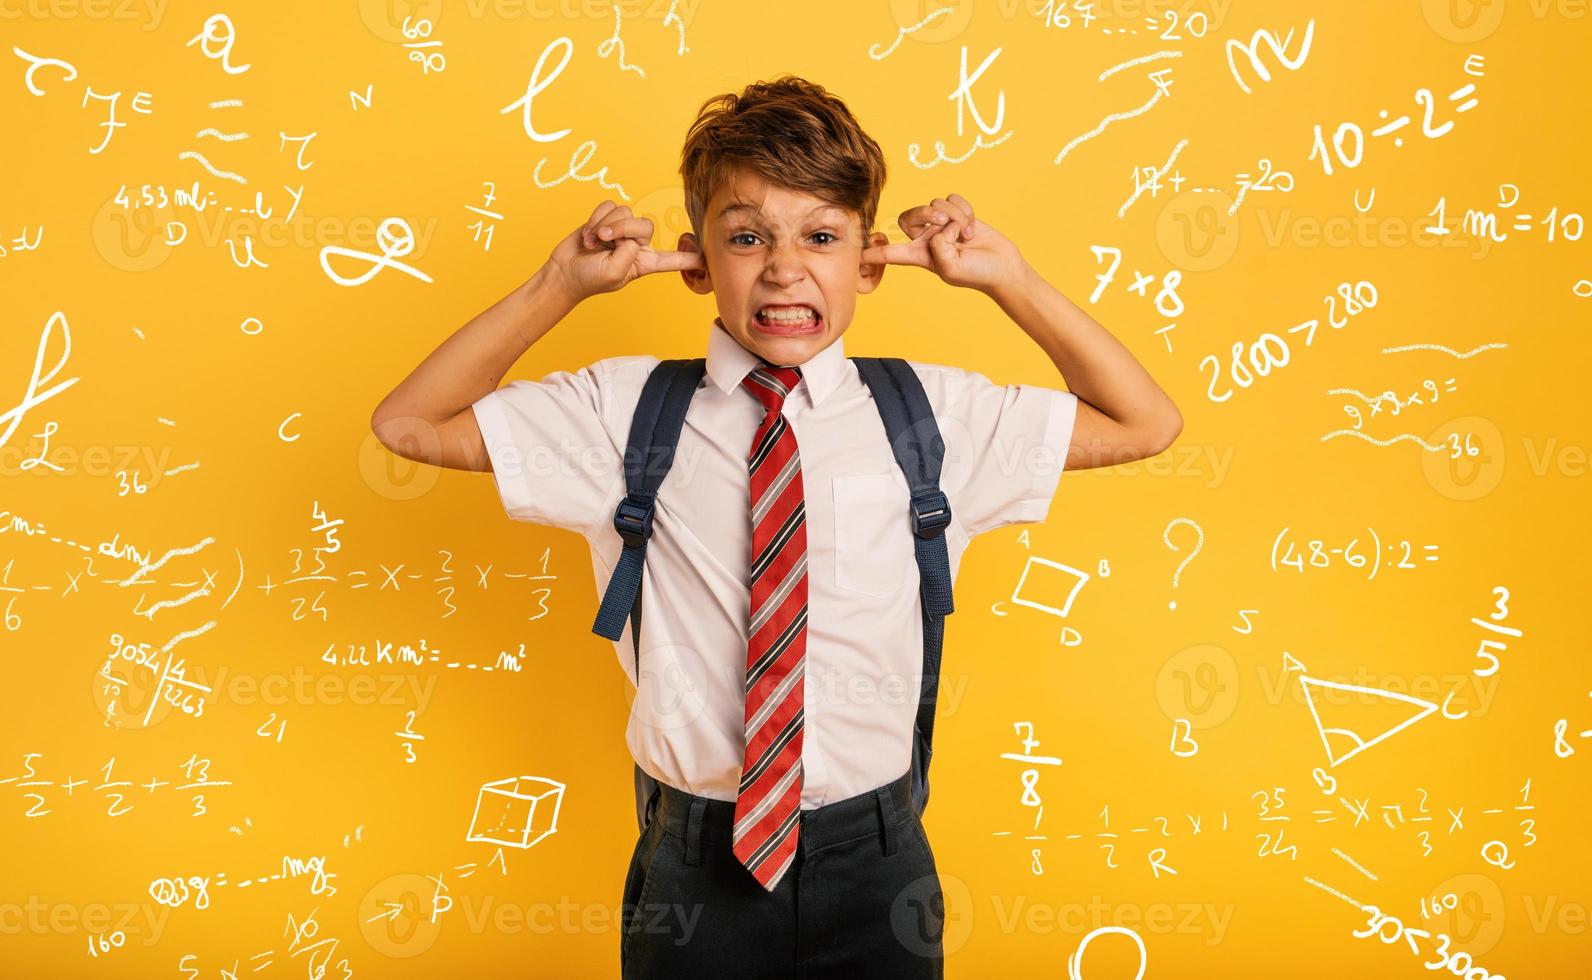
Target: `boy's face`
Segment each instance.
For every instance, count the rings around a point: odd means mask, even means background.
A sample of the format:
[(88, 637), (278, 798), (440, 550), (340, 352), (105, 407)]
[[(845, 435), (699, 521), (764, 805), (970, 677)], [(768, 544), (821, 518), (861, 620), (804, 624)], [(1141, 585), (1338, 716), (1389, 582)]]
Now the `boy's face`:
[[(814, 196), (767, 182), (761, 176), (742, 168), (713, 195), (704, 214), (701, 242), (691, 232), (680, 235), (679, 250), (704, 252), (705, 268), (682, 271), (687, 283), (696, 293), (714, 292), (720, 323), (742, 346), (775, 365), (800, 365), (835, 341), (851, 323), (857, 294), (873, 291), (882, 277), (884, 265), (863, 266), (861, 257), (865, 244), (859, 215)], [(889, 239), (876, 232), (868, 244), (885, 244)]]

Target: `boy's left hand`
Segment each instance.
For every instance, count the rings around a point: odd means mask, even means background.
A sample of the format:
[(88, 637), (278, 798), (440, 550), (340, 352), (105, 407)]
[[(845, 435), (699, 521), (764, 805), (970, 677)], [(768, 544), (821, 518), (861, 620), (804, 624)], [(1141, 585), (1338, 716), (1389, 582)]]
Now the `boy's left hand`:
[(1016, 276), (1025, 262), (1013, 243), (985, 221), (976, 220), (971, 204), (959, 194), (951, 193), (928, 204), (909, 209), (899, 214), (898, 223), (912, 241), (906, 243), (874, 245), (864, 248), (862, 263), (914, 265), (930, 269), (951, 285), (971, 287), (987, 292), (995, 286)]

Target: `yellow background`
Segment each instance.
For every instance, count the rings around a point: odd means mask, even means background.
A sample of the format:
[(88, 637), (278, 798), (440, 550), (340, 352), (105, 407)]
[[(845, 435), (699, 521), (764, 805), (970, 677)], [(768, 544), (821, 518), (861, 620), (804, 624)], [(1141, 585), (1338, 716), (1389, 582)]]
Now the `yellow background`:
[[(1543, 220), (1586, 211), (1588, 17), (1573, 3), (1098, 3), (1094, 23), (1049, 28), (1017, 0), (963, 4), (871, 59), (935, 8), (907, 3), (682, 3), (685, 55), (665, 2), (623, 5), (621, 69), (606, 3), (76, 4), (5, 0), (0, 102), (8, 138), (0, 203), (3, 404), (24, 406), (41, 333), (57, 311), (71, 330), (62, 393), (22, 409), (4, 450), (0, 726), (0, 973), (10, 976), (301, 976), (309, 943), (333, 938), (332, 976), (617, 976), (616, 908), (635, 831), (624, 729), (629, 693), (609, 643), (589, 632), (597, 597), (579, 536), (506, 520), (489, 476), (401, 465), (369, 435), (370, 410), (430, 349), (536, 269), (556, 241), (616, 191), (559, 177), (579, 144), (670, 248), (679, 232), (678, 145), (703, 99), (788, 70), (833, 88), (885, 149), (891, 171), (879, 219), (955, 190), (1136, 354), (1179, 404), (1187, 423), (1176, 446), (1148, 463), (1064, 475), (1047, 523), (983, 536), (964, 559), (948, 634), (928, 827), (948, 901), (951, 976), (1067, 976), (1066, 960), (1097, 925), (1128, 925), (1145, 941), (1149, 977), (1422, 976), (1433, 950), (1352, 937), (1367, 915), (1305, 881), (1307, 876), (1430, 932), (1446, 931), (1494, 976), (1576, 977), (1587, 961), (1589, 774), (1592, 676), (1583, 629), (1588, 417), (1583, 401), (1592, 272), (1585, 239), (1548, 241)], [(846, 350), (962, 365), (1004, 383), (1062, 384), (1041, 350), (984, 297), (899, 267), (859, 307)], [(700, 355), (712, 304), (663, 276), (585, 303), (515, 367), (531, 379), (621, 353)], [(1332, 767), (1284, 652), (1322, 679), (1453, 697), (1451, 721), (1436, 713)], [(566, 783), (558, 832), (526, 851), (465, 840), (481, 784), (522, 774)], [(146, 708), (149, 675), (122, 661), (129, 683), (109, 718), (102, 671), (116, 636), (157, 649), (194, 630), (172, 650), (213, 692), (200, 715)], [(423, 282), (393, 269), (345, 289), (319, 268), (324, 246), (374, 251), (373, 227), (392, 215), (410, 223)], [(908, 146), (960, 158), (978, 131), (950, 97), (965, 44), (970, 69), (1002, 50), (972, 91), (987, 125), (1004, 91), (1006, 140), (954, 164), (914, 167)], [(1215, 403), (1205, 359), (1273, 333), (1290, 340), (1291, 360)], [(1314, 20), (1306, 62), (1236, 84), (1223, 46), (1265, 28), (1300, 39)], [(1402, 146), (1367, 134), (1363, 160), (1327, 175), (1310, 153), (1315, 126), (1376, 128), (1381, 110), (1413, 116)], [(1065, 620), (1012, 600), (1030, 555), (1089, 572)], [(516, 109), (539, 53), (559, 36), (575, 44), (569, 66), (534, 102), (538, 129), (572, 131), (552, 144), (529, 140)], [(266, 228), (233, 211), (122, 207), (115, 196), (197, 183), (225, 207), (276, 209)], [(1408, 397), (1430, 378), (1440, 397), (1364, 419), (1365, 438), (1321, 436), (1352, 425), (1341, 388)], [(1286, 328), (1323, 315), (1340, 282), (1373, 284), (1378, 302), (1308, 344)], [(1062, 765), (1041, 772), (1042, 822), (1022, 802), (1020, 721)], [(1083, 976), (1133, 977), (1138, 954), (1121, 934), (1090, 942)], [(427, 74), (400, 44), (404, 16), (429, 16), (447, 66)], [(1496, 585), (1510, 593), (1497, 673), (1474, 676)], [(234, 23), (233, 76), (189, 42), (218, 11)], [(1180, 176), (1118, 215), (1138, 167), (1160, 167), (1181, 139)], [(1225, 206), (1263, 158), (1292, 177), (1292, 191), (1251, 191), (1231, 219)], [(152, 882), (207, 878), (205, 907), (158, 905)], [(1151, 98), (1162, 69), (1172, 94), (1052, 162), (1071, 139)], [(416, 663), (329, 664), (333, 656), (424, 643)], [(498, 188), (491, 250), (470, 231), (486, 180)], [(1497, 212), (1507, 241), (1483, 242), (1463, 229), (1466, 209)], [(41, 70), (33, 97), (11, 45), (76, 67)], [(1375, 726), (1386, 699), (1341, 698), (1333, 710)], [(1090, 246), (1121, 248), (1118, 276), (1089, 304), (1103, 268)], [(1153, 294), (1176, 268), (1183, 311), (1163, 317)], [(98, 553), (126, 546), (166, 563), (124, 586), (137, 561)], [(247, 186), (207, 177), (186, 149), (248, 176)], [(323, 860), (331, 882), (283, 874), (284, 859)], [(1435, 92), (1440, 138), (1421, 134), (1420, 87)], [(184, 761), (210, 760), (200, 816)], [(131, 811), (96, 789), (112, 759)], [(1411, 241), (1441, 199), (1449, 234)], [(1446, 95), (1470, 80), (1480, 105), (1456, 116)], [(1177, 717), (1190, 720), (1198, 754), (1174, 755)], [(319, 577), (312, 550), (331, 546), (315, 510), (341, 522)], [(1420, 901), (1448, 893), (1458, 908), (1423, 922)], [(227, 247), (253, 237), (257, 265), (241, 269)], [(1097, 79), (1109, 67), (1163, 50), (1179, 54)], [(193, 135), (210, 125), (252, 134), (233, 144)], [(46, 373), (66, 349), (59, 321), (42, 360)], [(523, 645), (523, 670), (481, 670)], [(1512, 869), (1483, 861), (1488, 841), (1507, 846)], [(432, 924), (434, 876), (453, 904)], [(100, 153), (109, 96), (121, 127)], [(182, 245), (160, 244), (167, 220), (187, 225)], [(1555, 755), (1558, 718), (1577, 754)], [(399, 736), (415, 710), (412, 763)], [(281, 224), (299, 185), (298, 227)]]

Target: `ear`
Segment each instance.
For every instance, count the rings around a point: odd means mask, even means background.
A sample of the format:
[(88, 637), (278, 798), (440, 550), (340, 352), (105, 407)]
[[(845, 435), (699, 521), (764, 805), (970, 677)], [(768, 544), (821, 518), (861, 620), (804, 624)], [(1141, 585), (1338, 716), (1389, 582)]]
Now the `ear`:
[[(710, 294), (713, 289), (704, 252), (701, 269), (683, 269), (679, 272), (689, 289), (698, 294)], [(695, 234), (689, 232), (680, 234), (677, 245), (677, 251), (686, 252), (703, 253)]]
[[(862, 263), (859, 268), (858, 293), (868, 293), (877, 288), (884, 274), (886, 264)], [(868, 235), (867, 247), (881, 247), (889, 244), (888, 236), (882, 232), (876, 231)]]

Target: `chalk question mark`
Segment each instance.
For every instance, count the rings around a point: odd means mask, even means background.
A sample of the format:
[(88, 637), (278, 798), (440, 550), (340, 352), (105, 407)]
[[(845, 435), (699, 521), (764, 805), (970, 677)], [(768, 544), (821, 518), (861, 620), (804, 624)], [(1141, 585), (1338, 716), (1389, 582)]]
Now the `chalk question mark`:
[[(1184, 569), (1200, 551), (1203, 545), (1203, 532), (1199, 525), (1191, 519), (1183, 518), (1178, 518), (1169, 522), (1163, 532), (1163, 543), (1175, 552), (1181, 550), (1170, 538), (1172, 528), (1180, 524), (1189, 526), (1193, 528), (1197, 536), (1193, 549), (1188, 555), (1178, 566), (1174, 573), (1173, 582), (1174, 590), (1178, 587), (1181, 574)], [(1169, 601), (1169, 609), (1173, 610), (1177, 608), (1176, 599)]]

